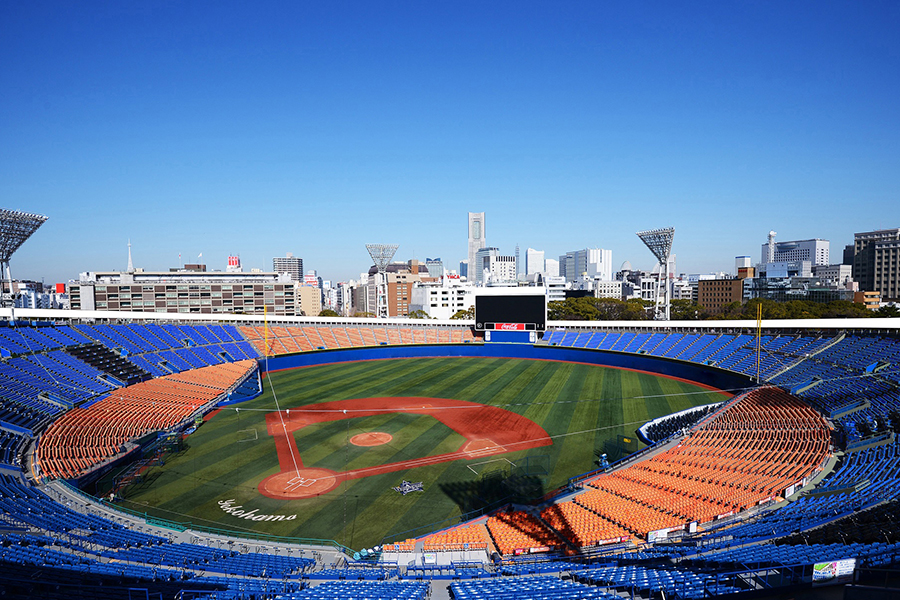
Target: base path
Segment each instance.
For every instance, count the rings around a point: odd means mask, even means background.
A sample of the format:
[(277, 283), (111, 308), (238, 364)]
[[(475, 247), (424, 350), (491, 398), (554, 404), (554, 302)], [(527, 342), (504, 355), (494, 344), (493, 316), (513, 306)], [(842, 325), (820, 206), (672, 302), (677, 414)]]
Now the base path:
[[(259, 492), (274, 499), (295, 499), (308, 498), (328, 492), (343, 481), (455, 460), (469, 459), (551, 445), (552, 441), (544, 429), (529, 419), (501, 408), (463, 401), (437, 398), (409, 397), (388, 397), (345, 400), (318, 404), (266, 414), (267, 432), (274, 437), (281, 472), (267, 478), (260, 483)], [(466, 441), (458, 451), (434, 456), (429, 456), (344, 472), (334, 472), (324, 469), (309, 469), (304, 467), (293, 433), (307, 425), (391, 413), (405, 413), (431, 416), (464, 437)], [(379, 432), (356, 435), (351, 442), (359, 446), (384, 444), (391, 440), (373, 442), (390, 434)]]

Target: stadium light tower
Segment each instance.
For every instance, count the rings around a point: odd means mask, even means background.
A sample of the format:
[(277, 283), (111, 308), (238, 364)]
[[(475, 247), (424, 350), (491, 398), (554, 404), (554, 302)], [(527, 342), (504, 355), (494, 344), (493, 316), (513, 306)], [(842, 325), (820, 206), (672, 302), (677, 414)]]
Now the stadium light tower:
[(388, 311), (387, 277), (385, 272), (388, 265), (392, 259), (398, 247), (398, 244), (366, 244), (367, 250), (375, 265), (377, 270), (376, 277), (376, 318), (388, 318)]
[[(10, 321), (14, 321), (14, 311), (15, 299), (13, 291), (13, 282), (9, 265), (11, 257), (26, 240), (47, 220), (46, 216), (4, 209), (0, 209), (0, 279), (4, 268), (8, 280), (9, 290)], [(1, 304), (7, 304), (4, 300)]]
[[(674, 227), (660, 229), (642, 231), (636, 233), (659, 261), (661, 268), (660, 280), (657, 280), (655, 318), (660, 319), (670, 320), (670, 306), (669, 261), (674, 234)], [(659, 288), (662, 282), (662, 290)], [(661, 301), (661, 290), (663, 300)]]

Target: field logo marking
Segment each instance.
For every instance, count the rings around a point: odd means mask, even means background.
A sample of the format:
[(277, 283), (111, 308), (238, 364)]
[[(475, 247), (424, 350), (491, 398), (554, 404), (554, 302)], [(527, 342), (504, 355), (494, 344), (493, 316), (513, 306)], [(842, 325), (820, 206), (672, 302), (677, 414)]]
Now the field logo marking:
[(234, 506), (235, 499), (219, 500), (218, 503), (219, 507), (225, 512), (234, 517), (246, 520), (257, 521), (291, 521), (297, 518), (297, 514), (289, 515), (274, 515), (256, 514), (259, 509), (255, 509), (244, 511), (242, 505)]

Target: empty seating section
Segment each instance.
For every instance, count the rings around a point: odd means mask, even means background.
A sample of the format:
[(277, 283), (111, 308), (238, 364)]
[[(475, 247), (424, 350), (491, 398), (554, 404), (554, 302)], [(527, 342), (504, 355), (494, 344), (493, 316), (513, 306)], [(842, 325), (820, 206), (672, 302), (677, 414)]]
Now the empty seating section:
[[(588, 490), (571, 500), (544, 509), (540, 519), (576, 547), (619, 541), (631, 535), (652, 539), (651, 532), (684, 528), (690, 522), (704, 523), (782, 495), (786, 489), (821, 468), (829, 452), (830, 436), (828, 427), (821, 415), (779, 388), (772, 387), (753, 390), (734, 401), (673, 448), (623, 469), (588, 480)], [(503, 553), (528, 542), (511, 536), (514, 542), (496, 543)], [(524, 513), (511, 513), (503, 517), (509, 521), (517, 517), (527, 523), (530, 516)], [(489, 519), (489, 528), (497, 541)]]
[[(611, 332), (555, 329), (544, 332), (543, 343), (550, 345), (639, 353), (685, 360), (698, 363), (711, 364), (753, 376), (757, 375), (757, 364), (756, 337), (748, 334), (704, 334)], [(832, 342), (832, 338), (818, 338), (806, 336), (783, 335), (781, 336), (762, 336), (759, 357), (759, 376), (766, 379), (802, 361), (807, 355), (815, 353)]]
[(826, 544), (808, 544), (782, 545), (764, 544), (709, 553), (694, 561), (699, 564), (736, 569), (751, 567), (800, 565), (834, 561), (849, 558), (857, 558), (873, 566), (880, 564), (879, 558), (884, 555), (896, 555), (900, 550), (900, 543), (889, 543), (878, 541), (871, 544), (864, 544), (856, 542), (847, 543), (841, 542)]
[(476, 340), (470, 327), (449, 327), (403, 328), (393, 325), (285, 325), (253, 326), (246, 325), (236, 327), (236, 331), (244, 337), (259, 355), (273, 355), (320, 350), (387, 345), (461, 343), (470, 342)]
[(471, 550), (482, 550), (487, 549), (487, 532), (482, 524), (473, 524), (453, 528), (427, 536), (423, 540), (423, 547), (425, 551), (448, 551)]
[(791, 369), (780, 374), (772, 380), (779, 385), (796, 390), (798, 395), (808, 400), (839, 421), (848, 440), (852, 442), (889, 429), (900, 414), (900, 339), (892, 337), (879, 337), (847, 336)]
[(98, 464), (122, 453), (127, 442), (153, 431), (165, 430), (183, 422), (201, 408), (217, 399), (232, 385), (245, 377), (255, 366), (255, 361), (243, 361), (187, 371), (167, 376), (116, 390), (86, 408), (75, 408), (52, 423), (43, 436), (37, 451), (38, 463), (44, 476), (55, 478), (76, 477)]
[(502, 554), (513, 554), (517, 550), (527, 550), (533, 548), (560, 548), (564, 546), (563, 541), (545, 526), (542, 522), (532, 515), (521, 511), (502, 512), (488, 518), (486, 525), (493, 541), (498, 550)]
[(64, 534), (70, 543), (85, 545), (89, 544), (111, 548), (123, 548), (129, 546), (157, 545), (167, 539), (135, 531), (103, 518), (77, 512), (57, 502), (42, 492), (16, 478), (0, 474), (0, 509), (10, 519), (23, 524), (59, 534)]
[(428, 596), (429, 586), (426, 582), (406, 581), (328, 581), (314, 587), (287, 594), (281, 594), (277, 597), (282, 600), (423, 600)]
[(8, 467), (15, 468), (21, 467), (20, 455), (29, 440), (27, 436), (0, 428), (0, 465), (4, 465)]
[(501, 579), (473, 580), (454, 582), (450, 586), (454, 600), (517, 600), (521, 598), (527, 598), (535, 600), (602, 599), (614, 600), (620, 596), (578, 582), (561, 580), (555, 577), (542, 576), (525, 578), (507, 577)]
[(541, 519), (562, 536), (572, 542), (575, 546), (586, 547), (618, 542), (631, 537), (631, 533), (617, 524), (610, 520), (597, 518), (597, 514), (579, 503), (572, 502), (554, 504), (544, 509), (541, 513)]
[(738, 587), (718, 581), (714, 574), (695, 572), (688, 569), (677, 568), (670, 566), (653, 568), (641, 566), (611, 566), (580, 571), (576, 575), (576, 580), (593, 585), (602, 585), (619, 590), (631, 592), (633, 598), (644, 593), (648, 597), (664, 597), (693, 598), (716, 597), (723, 594), (746, 591)]
[(733, 540), (748, 541), (773, 538), (811, 529), (840, 517), (852, 515), (900, 495), (900, 438), (890, 443), (847, 453), (837, 469), (819, 483), (819, 489), (845, 490), (845, 492), (819, 496), (805, 495), (783, 508), (720, 532)]

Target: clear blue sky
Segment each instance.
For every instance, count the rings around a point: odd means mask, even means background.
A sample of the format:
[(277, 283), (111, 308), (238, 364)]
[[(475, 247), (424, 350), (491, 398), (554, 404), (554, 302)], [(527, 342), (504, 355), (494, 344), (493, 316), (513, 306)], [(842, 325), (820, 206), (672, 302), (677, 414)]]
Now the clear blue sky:
[(365, 242), (399, 243), (398, 259), (440, 257), (453, 269), (466, 254), (466, 212), (486, 211), (487, 242), (512, 255), (515, 244), (544, 250), (549, 258), (586, 246), (612, 249), (614, 263), (650, 269), (654, 262), (634, 232), (674, 225), (678, 272), (731, 271), (735, 255), (757, 256), (769, 229), (781, 239), (829, 238), (835, 263), (855, 231), (900, 226), (900, 2), (885, 2), (342, 2), (7, 2), (0, 3), (0, 207), (46, 214), (50, 220), (12, 257), (13, 276), (63, 282), (87, 270), (125, 269), (129, 238), (136, 266), (164, 270), (202, 254), (210, 268), (224, 269), (227, 255), (238, 252), (245, 267), (271, 268), (271, 258), (291, 251), (326, 279), (346, 280), (369, 268)]

